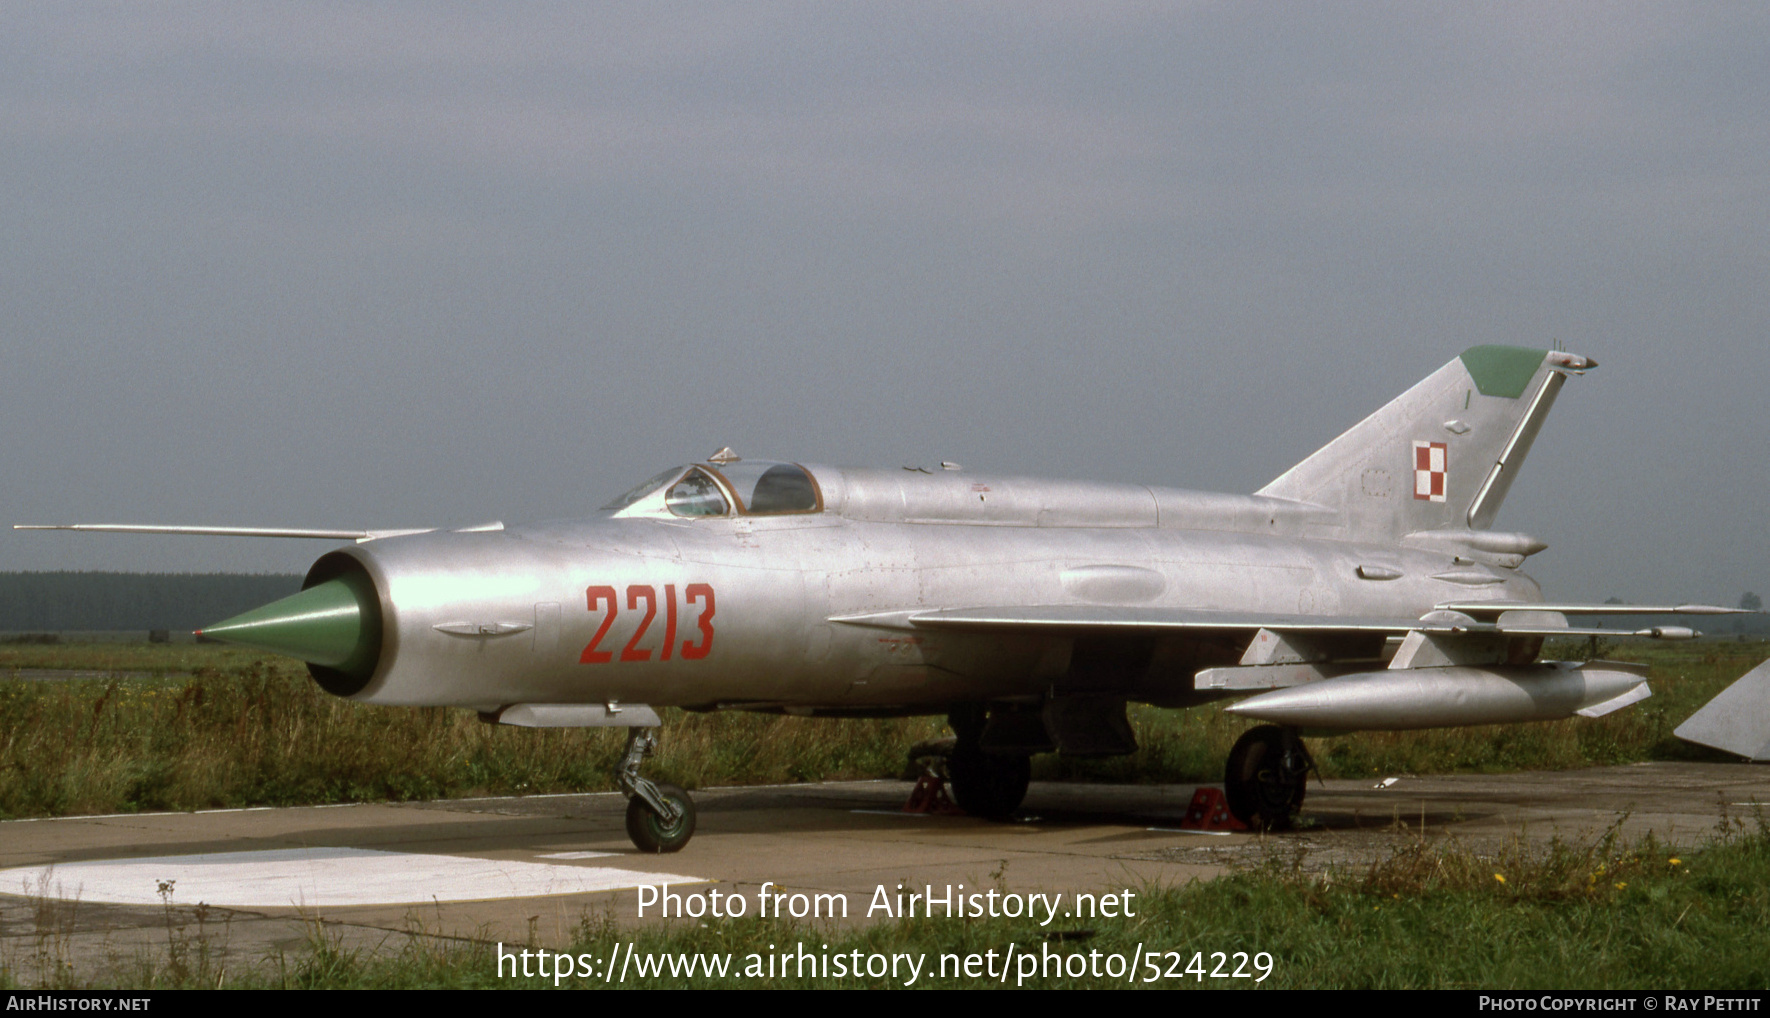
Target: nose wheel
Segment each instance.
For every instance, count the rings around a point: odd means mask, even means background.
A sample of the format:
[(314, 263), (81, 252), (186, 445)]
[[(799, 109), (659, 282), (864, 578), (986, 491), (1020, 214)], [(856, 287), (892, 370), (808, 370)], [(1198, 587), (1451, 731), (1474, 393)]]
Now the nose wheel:
[(629, 797), (626, 813), (626, 828), (630, 838), (640, 851), (653, 854), (679, 851), (693, 836), (696, 820), (696, 809), (687, 792), (674, 784), (653, 782), (639, 775), (639, 765), (656, 747), (656, 728), (630, 728), (626, 750), (617, 772), (617, 786)]
[(1251, 729), (1238, 739), (1228, 757), (1224, 782), (1227, 805), (1232, 815), (1254, 830), (1287, 830), (1292, 827), (1305, 795), (1307, 774), (1313, 765), (1296, 729), (1266, 725)]

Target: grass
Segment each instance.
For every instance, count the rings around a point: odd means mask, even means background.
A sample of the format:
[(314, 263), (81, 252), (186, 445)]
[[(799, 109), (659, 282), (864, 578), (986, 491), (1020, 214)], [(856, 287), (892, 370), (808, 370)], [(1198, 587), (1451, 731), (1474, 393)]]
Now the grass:
[[(336, 699), (318, 689), (298, 663), (281, 660), (250, 660), (221, 668), (198, 665), (189, 678), (107, 681), (0, 682), (0, 816), (15, 817), (365, 801), (614, 789), (613, 773), (625, 740), (624, 729), (522, 729), (482, 724), (470, 711), (377, 707)], [(937, 720), (813, 722), (769, 715), (696, 715), (670, 710), (662, 749), (647, 763), (647, 775), (691, 788), (733, 783), (773, 783), (894, 775), (903, 769), (906, 747), (939, 731)]]
[[(0, 817), (16, 817), (607, 790), (625, 739), (623, 730), (520, 729), (485, 725), (465, 710), (374, 707), (334, 698), (317, 689), (297, 662), (209, 644), (0, 647), (0, 667), (141, 670), (162, 676), (128, 680), (0, 681)], [(1654, 666), (1655, 698), (1603, 718), (1525, 725), (1355, 735), (1313, 741), (1313, 751), (1325, 777), (1585, 767), (1645, 760), (1707, 758), (1710, 754), (1672, 738), (1675, 725), (1768, 653), (1764, 645), (1720, 642), (1629, 649), (1625, 654)], [(840, 720), (741, 714), (696, 715), (667, 709), (661, 750), (647, 763), (646, 775), (689, 788), (900, 776), (908, 746), (943, 732), (940, 719)], [(1178, 712), (1136, 707), (1131, 714), (1143, 748), (1133, 756), (1106, 760), (1036, 759), (1035, 779), (1159, 783), (1219, 780), (1223, 758), (1245, 725), (1213, 707)]]

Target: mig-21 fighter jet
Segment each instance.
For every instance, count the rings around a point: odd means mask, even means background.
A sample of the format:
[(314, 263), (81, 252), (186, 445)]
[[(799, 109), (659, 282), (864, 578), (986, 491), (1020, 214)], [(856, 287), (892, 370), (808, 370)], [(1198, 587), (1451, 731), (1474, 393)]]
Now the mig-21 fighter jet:
[[(729, 449), (655, 475), (584, 520), (418, 532), (88, 525), (71, 529), (334, 538), (357, 542), (318, 558), (297, 594), (203, 629), (204, 636), (299, 657), (326, 691), (368, 703), (471, 708), (487, 721), (520, 726), (625, 726), (631, 731), (617, 781), (629, 798), (627, 830), (641, 850), (676, 851), (694, 833), (695, 806), (684, 790), (639, 775), (666, 706), (842, 717), (946, 716), (956, 737), (946, 763), (955, 802), (976, 816), (1006, 816), (1023, 800), (1033, 754), (1115, 755), (1137, 749), (1127, 703), (1182, 709), (1232, 697), (1228, 712), (1255, 723), (1228, 756), (1224, 787), (1230, 811), (1253, 827), (1287, 827), (1303, 800), (1310, 759), (1300, 736), (1601, 716), (1650, 696), (1642, 665), (1539, 661), (1545, 637), (1619, 633), (1580, 624), (1601, 614), (1713, 614), (1731, 610), (1699, 605), (1592, 605), (1549, 602), (1521, 566), (1544, 542), (1490, 528), (1563, 384), (1596, 362), (1562, 351), (1475, 346), (1250, 496), (1162, 487), (994, 476), (961, 470), (856, 469), (741, 457)], [(1661, 624), (1634, 635), (1688, 639), (1691, 628)]]

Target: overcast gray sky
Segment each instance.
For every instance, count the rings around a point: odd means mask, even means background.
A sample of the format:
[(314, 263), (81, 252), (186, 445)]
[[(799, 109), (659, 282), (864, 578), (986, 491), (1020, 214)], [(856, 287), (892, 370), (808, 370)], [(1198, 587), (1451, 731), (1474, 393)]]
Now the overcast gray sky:
[[(1471, 344), (1562, 345), (1603, 365), (1569, 385), (1497, 523), (1550, 542), (1529, 567), (1552, 597), (1735, 600), (1747, 588), (1770, 594), (1765, 395), (1770, 356), (1770, 5), (1551, 3), (258, 5), (12, 4), (0, 10), (0, 509), (4, 521), (391, 527), (573, 517), (665, 466), (732, 445), (745, 455), (882, 466), (953, 459), (979, 471), (1127, 480), (1231, 492), (1255, 489)], [(0, 533), (0, 569), (304, 570), (324, 543), (23, 533)]]

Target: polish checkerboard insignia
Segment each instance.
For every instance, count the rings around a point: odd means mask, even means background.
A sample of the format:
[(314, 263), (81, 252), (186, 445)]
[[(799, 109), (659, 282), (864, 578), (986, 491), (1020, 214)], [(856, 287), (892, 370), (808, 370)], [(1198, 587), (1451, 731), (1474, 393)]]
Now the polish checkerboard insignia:
[(1446, 502), (1447, 460), (1447, 444), (1442, 442), (1413, 441), (1414, 461), (1414, 499), (1436, 502)]

